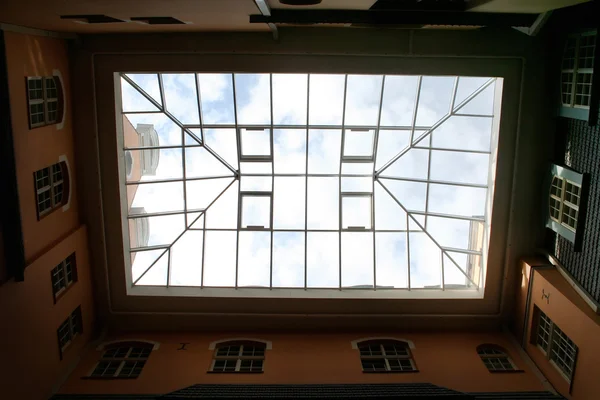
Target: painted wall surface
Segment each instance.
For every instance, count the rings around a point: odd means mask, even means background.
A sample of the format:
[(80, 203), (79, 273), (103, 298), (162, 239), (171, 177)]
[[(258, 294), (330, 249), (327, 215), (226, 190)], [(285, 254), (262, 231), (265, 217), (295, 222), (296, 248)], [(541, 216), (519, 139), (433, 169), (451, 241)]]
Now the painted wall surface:
[[(2, 398), (11, 399), (42, 400), (49, 398), (53, 388), (77, 361), (92, 332), (94, 315), (86, 229), (81, 227), (69, 235), (50, 250), (38, 258), (25, 269), (25, 282), (8, 281), (0, 287), (0, 318), (2, 325), (1, 339), (5, 345), (2, 350), (0, 373), (2, 385)], [(78, 279), (54, 304), (51, 280), (51, 270), (74, 251), (76, 256)], [(82, 306), (83, 334), (75, 338), (71, 345), (66, 349), (61, 362), (58, 347), (57, 330), (60, 325), (78, 306)]]
[[(71, 116), (69, 66), (66, 41), (47, 37), (32, 36), (10, 32), (6, 32), (5, 37), (13, 135), (22, 224), (26, 263), (30, 263), (79, 225), (78, 208), (74, 175), (74, 149)], [(56, 70), (60, 72), (64, 89), (65, 105), (66, 110), (62, 129), (57, 124), (29, 129), (26, 83), (26, 78), (32, 76), (52, 76)], [(61, 155), (65, 155), (69, 161), (71, 175), (70, 188), (71, 196), (70, 207), (67, 211), (57, 210), (37, 221), (36, 198), (33, 176), (34, 172), (58, 162)]]
[[(529, 316), (526, 351), (555, 388), (565, 397), (576, 400), (582, 399), (597, 399), (600, 392), (600, 382), (597, 371), (598, 357), (600, 353), (600, 315), (595, 314), (591, 309), (555, 268), (533, 270), (534, 275)], [(536, 333), (531, 330), (534, 316), (533, 310), (535, 306), (545, 313), (578, 347), (575, 371), (571, 386), (567, 380), (530, 339)], [(542, 298), (542, 292), (550, 296), (548, 300)]]
[[(87, 351), (81, 362), (59, 391), (63, 393), (141, 393), (158, 394), (167, 393), (191, 385), (201, 383), (292, 383), (296, 384), (321, 383), (366, 383), (427, 382), (463, 391), (526, 391), (543, 390), (542, 384), (530, 370), (506, 333), (405, 333), (320, 333), (316, 332), (292, 333), (160, 333), (139, 332), (120, 335), (109, 335), (105, 341), (143, 339), (159, 342), (159, 348), (153, 351), (140, 377), (134, 380), (104, 380), (86, 379), (103, 353), (95, 348)], [(397, 337), (413, 341), (415, 346), (412, 351), (419, 373), (362, 373), (358, 350), (352, 348), (351, 341), (370, 337)], [(256, 338), (272, 342), (272, 349), (266, 351), (264, 374), (225, 374), (207, 373), (212, 361), (214, 351), (208, 349), (211, 342), (229, 338)], [(506, 373), (490, 373), (477, 355), (476, 347), (483, 343), (495, 343), (506, 348), (517, 365), (524, 372)], [(187, 350), (178, 350), (185, 341)]]

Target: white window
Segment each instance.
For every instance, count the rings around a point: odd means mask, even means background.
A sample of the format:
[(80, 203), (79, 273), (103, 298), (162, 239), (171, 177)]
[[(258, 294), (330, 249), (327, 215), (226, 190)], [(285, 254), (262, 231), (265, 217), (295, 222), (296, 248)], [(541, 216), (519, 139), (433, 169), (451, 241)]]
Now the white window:
[(102, 358), (91, 373), (90, 377), (95, 378), (137, 378), (141, 373), (152, 350), (152, 346), (145, 343), (118, 343), (111, 346), (105, 350)]
[(372, 227), (372, 193), (341, 192), (342, 202), (342, 229), (353, 230), (370, 230)]
[(72, 342), (75, 337), (83, 332), (82, 325), (81, 309), (78, 306), (67, 318), (59, 327), (57, 331), (58, 336), (59, 348), (62, 354), (65, 350)]
[(585, 212), (586, 194), (583, 193), (587, 185), (587, 176), (557, 165), (553, 165), (551, 169), (551, 176), (548, 201), (548, 216), (546, 226), (550, 228), (568, 240), (575, 244), (576, 250), (580, 247), (581, 241), (580, 239), (583, 233), (583, 224)]
[(35, 172), (34, 175), (36, 192), (38, 219), (48, 214), (53, 210), (63, 205), (68, 197), (68, 191), (65, 190), (66, 186), (64, 176), (65, 168), (63, 163), (56, 163), (49, 167), (44, 168)]
[(577, 357), (578, 348), (576, 344), (542, 311), (536, 308), (537, 318), (537, 329), (535, 333), (535, 342), (540, 349), (549, 359), (554, 366), (564, 375), (567, 380), (571, 381)]
[(219, 345), (215, 351), (214, 359), (212, 363), (210, 371), (220, 373), (247, 372), (262, 372), (265, 358), (265, 344), (256, 342), (228, 342)]
[(343, 146), (342, 161), (362, 161), (364, 162), (373, 161), (374, 155), (374, 145), (375, 129), (345, 129), (344, 132)]
[(241, 216), (240, 220), (241, 224), (241, 229), (270, 229), (271, 225), (272, 205), (272, 192), (242, 192), (240, 205), (241, 209)]
[(75, 252), (68, 257), (56, 266), (51, 272), (53, 292), (55, 299), (60, 294), (73, 283), (77, 280), (76, 268), (75, 259)]
[(58, 123), (61, 117), (59, 114), (60, 109), (59, 104), (59, 99), (61, 96), (61, 86), (57, 82), (58, 77), (27, 77), (27, 88), (29, 112), (29, 118), (30, 128), (40, 127), (45, 125)]
[(410, 350), (407, 344), (403, 342), (387, 340), (388, 341), (367, 341), (358, 344), (363, 372), (411, 372), (416, 370)]
[(492, 372), (496, 372), (515, 371), (517, 370), (514, 364), (504, 349), (498, 346), (488, 345), (483, 345), (478, 347), (477, 351), (485, 366)]
[(241, 128), (239, 133), (241, 144), (241, 154), (240, 161), (272, 161), (271, 142), (271, 130), (266, 128)]

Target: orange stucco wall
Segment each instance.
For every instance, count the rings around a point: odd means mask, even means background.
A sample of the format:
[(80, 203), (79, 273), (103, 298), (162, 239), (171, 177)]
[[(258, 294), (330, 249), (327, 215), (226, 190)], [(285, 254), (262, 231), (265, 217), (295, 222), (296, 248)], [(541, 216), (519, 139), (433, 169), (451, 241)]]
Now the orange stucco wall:
[[(2, 398), (11, 399), (44, 400), (48, 399), (54, 387), (67, 372), (68, 368), (76, 363), (80, 353), (88, 341), (93, 330), (94, 315), (87, 243), (87, 234), (84, 226), (73, 232), (51, 249), (38, 258), (25, 269), (25, 280), (21, 282), (9, 281), (0, 287), (0, 305), (1, 337), (4, 344), (1, 357), (0, 372), (2, 387)], [(50, 274), (52, 269), (73, 252), (76, 254), (78, 280), (54, 304)], [(58, 349), (57, 328), (77, 307), (81, 306), (84, 333), (75, 339), (65, 352), (61, 362)]]
[[(600, 392), (600, 381), (597, 371), (598, 357), (600, 353), (600, 315), (595, 314), (587, 304), (555, 268), (531, 270), (534, 275), (529, 316), (526, 351), (555, 388), (564, 396), (570, 399), (578, 400), (597, 399)], [(531, 340), (533, 333), (531, 329), (534, 316), (534, 307), (539, 307), (578, 347), (578, 351), (574, 375), (571, 387), (569, 383)], [(548, 300), (542, 298), (542, 291), (550, 296)]]
[[(52, 38), (5, 32), (5, 39), (13, 136), (22, 224), (26, 263), (30, 263), (79, 225), (78, 209), (74, 173), (74, 149), (71, 116), (69, 66), (66, 41)], [(66, 111), (62, 130), (58, 125), (50, 125), (29, 130), (26, 85), (26, 76), (52, 76), (55, 69), (60, 72), (64, 89)], [(33, 172), (58, 162), (61, 155), (66, 155), (71, 170), (70, 207), (67, 211), (57, 210), (38, 221), (36, 210), (36, 198), (33, 177)]]
[[(81, 379), (91, 372), (103, 351), (91, 348), (83, 357), (81, 362), (59, 391), (65, 393), (148, 393), (161, 394), (199, 383), (381, 383), (404, 382), (429, 382), (463, 391), (514, 391), (543, 390), (542, 384), (529, 369), (505, 333), (389, 333), (362, 332), (358, 333), (326, 333), (314, 332), (292, 333), (235, 333), (159, 333), (137, 332), (106, 337), (106, 342), (118, 339), (144, 339), (159, 342), (159, 348), (153, 351), (140, 377), (134, 380), (105, 380)], [(377, 336), (403, 338), (414, 342), (415, 347), (412, 351), (419, 372), (382, 374), (362, 373), (358, 351), (351, 348), (351, 340)], [(211, 342), (227, 338), (256, 338), (272, 342), (272, 350), (267, 350), (263, 374), (207, 374), (214, 352), (208, 348)], [(490, 373), (477, 355), (476, 346), (489, 342), (498, 344), (506, 348), (515, 362), (525, 372), (507, 373)], [(178, 351), (181, 342), (187, 342), (187, 350)]]

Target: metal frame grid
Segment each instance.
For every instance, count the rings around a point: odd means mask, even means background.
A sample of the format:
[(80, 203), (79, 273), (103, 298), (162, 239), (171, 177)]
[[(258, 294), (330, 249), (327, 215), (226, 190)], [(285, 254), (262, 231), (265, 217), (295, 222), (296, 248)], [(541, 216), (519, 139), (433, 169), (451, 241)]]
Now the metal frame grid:
[[(372, 126), (355, 126), (345, 124), (346, 115), (348, 75), (344, 78), (344, 98), (341, 125), (313, 125), (309, 123), (310, 113), (310, 73), (307, 79), (306, 125), (282, 125), (273, 123), (273, 95), (272, 74), (270, 74), (270, 102), (271, 124), (249, 125), (238, 124), (238, 111), (235, 74), (231, 74), (233, 101), (234, 124), (204, 124), (202, 120), (201, 95), (198, 75), (195, 79), (200, 125), (187, 125), (182, 123), (164, 106), (165, 102), (162, 74), (157, 72), (161, 104), (147, 93), (124, 72), (119, 75), (157, 109), (152, 111), (120, 111), (123, 115), (141, 113), (162, 113), (182, 129), (182, 144), (173, 146), (139, 147), (126, 147), (120, 151), (178, 148), (202, 147), (232, 172), (232, 176), (215, 176), (187, 178), (185, 170), (185, 151), (182, 151), (183, 178), (133, 182), (126, 182), (126, 185), (232, 178), (230, 184), (223, 189), (207, 207), (202, 209), (187, 209), (186, 188), (183, 184), (184, 210), (133, 215), (127, 215), (128, 219), (180, 214), (185, 215), (186, 229), (169, 245), (158, 245), (139, 248), (129, 248), (131, 252), (163, 249), (156, 259), (131, 285), (136, 285), (165, 253), (168, 259), (166, 288), (171, 286), (170, 250), (173, 245), (188, 230), (196, 230), (189, 227), (200, 220), (215, 202), (241, 177), (271, 177), (273, 189), (275, 177), (305, 177), (304, 229), (273, 229), (273, 214), (274, 192), (252, 192), (251, 196), (270, 196), (270, 228), (253, 227), (241, 228), (241, 198), (249, 194), (242, 191), (238, 183), (238, 229), (206, 228), (206, 217), (202, 231), (233, 231), (237, 232), (236, 251), (236, 267), (235, 288), (238, 289), (239, 247), (239, 231), (267, 231), (271, 233), (270, 250), (270, 289), (274, 288), (273, 283), (273, 232), (304, 232), (304, 290), (325, 288), (307, 286), (307, 272), (308, 232), (337, 232), (339, 236), (339, 290), (358, 289), (351, 287), (342, 287), (342, 232), (370, 232), (373, 236), (373, 285), (369, 290), (377, 290), (376, 265), (376, 232), (401, 233), (406, 234), (406, 247), (408, 267), (408, 288), (385, 288), (385, 290), (412, 290), (410, 275), (410, 233), (424, 233), (441, 251), (441, 290), (445, 290), (444, 275), (444, 258), (448, 259), (462, 274), (469, 283), (465, 288), (478, 290), (482, 289), (461, 268), (449, 252), (483, 256), (481, 251), (443, 247), (426, 231), (428, 216), (462, 220), (486, 222), (490, 216), (482, 217), (429, 212), (429, 189), (432, 184), (489, 189), (488, 184), (462, 183), (431, 179), (431, 151), (449, 151), (476, 154), (492, 154), (492, 150), (469, 150), (457, 148), (444, 148), (421, 144), (437, 128), (453, 116), (492, 118), (489, 114), (463, 113), (459, 111), (478, 95), (496, 82), (496, 78), (491, 78), (456, 105), (457, 90), (460, 77), (455, 77), (450, 106), (446, 114), (431, 126), (416, 126), (422, 75), (418, 80), (411, 126), (380, 126), (386, 75), (382, 80), (379, 96), (377, 124)], [(335, 229), (308, 229), (308, 180), (313, 177), (339, 178), (339, 227)], [(276, 173), (274, 169), (273, 154), (274, 143), (273, 134), (274, 129), (300, 129), (306, 132), (305, 173)], [(309, 132), (314, 129), (338, 130), (342, 132), (339, 168), (338, 173), (308, 173), (309, 150)], [(240, 168), (243, 162), (265, 163), (268, 156), (244, 158), (241, 153), (241, 129), (269, 130), (270, 138), (269, 173), (244, 173)], [(375, 224), (375, 184), (380, 186), (406, 214), (406, 229), (388, 230), (377, 230)], [(367, 196), (371, 197), (371, 229), (342, 229), (342, 196)], [(423, 149), (429, 152), (427, 179), (397, 177), (385, 174), (386, 169), (411, 149)], [(425, 212), (407, 209), (379, 178), (410, 182), (425, 183), (427, 188)], [(237, 147), (237, 165), (233, 167), (204, 142), (204, 129), (235, 128)], [(410, 130), (410, 144), (377, 170), (376, 163), (379, 131)], [(344, 157), (344, 134), (345, 130), (373, 130), (373, 158)], [(342, 192), (342, 177), (372, 177), (372, 187), (369, 193)], [(344, 174), (342, 168), (344, 164), (368, 163), (372, 163), (372, 172)], [(204, 284), (204, 270), (206, 235), (203, 235), (202, 252), (202, 282), (199, 288), (212, 287)], [(186, 133), (195, 139), (197, 143), (189, 145), (184, 142)], [(199, 129), (201, 138), (192, 132), (193, 127)], [(188, 220), (193, 213), (200, 213), (192, 222)], [(420, 216), (424, 216), (424, 224), (418, 221)], [(294, 289), (298, 288), (277, 286), (277, 288)], [(418, 227), (411, 229), (410, 224)]]
[(254, 372), (262, 372), (264, 367), (265, 354), (266, 350), (266, 346), (261, 343), (237, 343), (227, 342), (219, 345), (215, 350), (213, 359), (210, 367), (209, 372), (219, 373)]
[(93, 378), (136, 378), (140, 375), (145, 364), (152, 350), (152, 347), (139, 347), (135, 346), (119, 347), (117, 345), (106, 350), (103, 355), (101, 360), (98, 362), (89, 376)]
[(538, 309), (535, 310), (538, 314), (537, 325), (537, 330), (535, 340), (538, 347), (555, 366), (565, 377), (569, 381), (571, 381), (577, 357), (578, 347), (545, 313)]
[(364, 372), (412, 372), (416, 371), (415, 365), (409, 348), (406, 343), (389, 341), (379, 342), (370, 342), (359, 343), (358, 348), (360, 356), (362, 368)]
[(565, 47), (562, 64), (561, 77), (561, 102), (564, 107), (580, 108), (589, 109), (591, 96), (594, 56), (596, 44), (596, 30), (587, 32), (570, 35), (567, 40)]

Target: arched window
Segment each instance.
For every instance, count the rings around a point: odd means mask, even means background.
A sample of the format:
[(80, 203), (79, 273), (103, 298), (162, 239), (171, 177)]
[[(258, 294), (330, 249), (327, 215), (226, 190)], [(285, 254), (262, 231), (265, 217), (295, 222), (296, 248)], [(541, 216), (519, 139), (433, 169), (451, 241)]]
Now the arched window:
[(486, 344), (484, 345), (480, 345), (477, 349), (478, 354), (487, 368), (491, 372), (516, 371), (517, 369), (505, 350), (502, 347), (490, 344)]
[(108, 345), (105, 349), (101, 359), (91, 373), (90, 377), (95, 378), (113, 378), (128, 379), (137, 378), (141, 373), (153, 348), (153, 344), (142, 342), (121, 342)]
[(264, 364), (266, 347), (265, 343), (249, 341), (231, 341), (218, 344), (215, 349), (214, 358), (211, 365), (210, 372), (221, 373), (234, 373), (238, 372), (245, 373), (253, 373), (262, 372)]
[(413, 372), (417, 371), (409, 346), (406, 342), (394, 340), (370, 340), (358, 343), (357, 345), (360, 355), (363, 372)]

